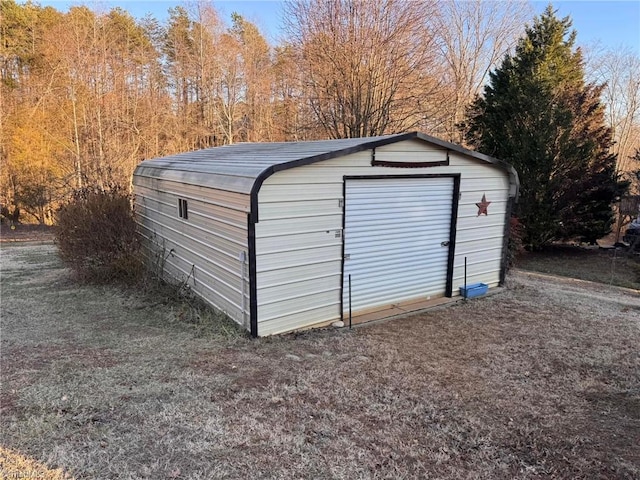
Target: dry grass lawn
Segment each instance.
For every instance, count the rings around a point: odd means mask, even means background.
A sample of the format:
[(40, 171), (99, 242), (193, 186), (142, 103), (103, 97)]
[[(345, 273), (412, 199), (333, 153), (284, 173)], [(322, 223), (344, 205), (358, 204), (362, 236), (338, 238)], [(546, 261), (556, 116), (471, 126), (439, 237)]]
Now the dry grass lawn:
[(0, 446), (0, 478), (4, 480), (29, 478), (33, 479), (64, 480), (70, 477), (64, 473), (61, 469), (52, 470), (44, 466), (38, 462), (23, 455)]
[[(434, 478), (441, 479), (640, 479), (640, 296), (612, 287), (514, 274), (505, 292), (402, 319), (350, 330), (325, 330), (253, 341), (232, 328), (204, 328), (202, 324), (186, 322), (179, 304), (133, 291), (124, 292), (107, 286), (77, 286), (60, 264), (51, 245), (15, 244), (2, 246), (2, 334), (1, 455), (21, 455), (55, 471), (37, 478), (57, 479), (55, 468), (77, 478), (201, 479), (205, 478), (358, 479)], [(0, 478), (9, 478), (8, 459), (0, 459)]]

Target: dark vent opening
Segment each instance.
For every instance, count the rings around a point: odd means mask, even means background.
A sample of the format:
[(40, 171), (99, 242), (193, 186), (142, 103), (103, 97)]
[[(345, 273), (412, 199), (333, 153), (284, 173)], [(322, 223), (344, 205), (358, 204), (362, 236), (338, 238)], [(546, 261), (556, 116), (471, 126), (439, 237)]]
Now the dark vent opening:
[(178, 199), (178, 211), (179, 217), (184, 219), (188, 219), (188, 207), (187, 200), (185, 199)]

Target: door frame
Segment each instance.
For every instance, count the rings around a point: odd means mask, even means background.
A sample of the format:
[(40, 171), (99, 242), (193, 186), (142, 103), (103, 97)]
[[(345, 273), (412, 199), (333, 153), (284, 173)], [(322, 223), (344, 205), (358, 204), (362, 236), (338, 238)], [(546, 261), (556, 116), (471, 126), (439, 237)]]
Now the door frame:
[(448, 252), (447, 269), (445, 292), (445, 297), (452, 298), (453, 288), (453, 274), (455, 254), (458, 208), (460, 197), (460, 186), (461, 174), (457, 173), (443, 174), (414, 174), (386, 175), (344, 175), (342, 189), (342, 235), (341, 268), (340, 309), (341, 320), (345, 321), (344, 306), (344, 286), (345, 277), (344, 273), (345, 259), (346, 217), (346, 183), (350, 180), (372, 180), (383, 179), (422, 178), (426, 179), (433, 178), (453, 178), (453, 183), (452, 202), (450, 222), (449, 248)]

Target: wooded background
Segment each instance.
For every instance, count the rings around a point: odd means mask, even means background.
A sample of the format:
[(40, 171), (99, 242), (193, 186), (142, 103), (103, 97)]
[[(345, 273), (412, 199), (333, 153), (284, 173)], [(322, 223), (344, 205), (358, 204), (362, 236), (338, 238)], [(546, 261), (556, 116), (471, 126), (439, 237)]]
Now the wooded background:
[[(56, 207), (76, 188), (129, 183), (135, 166), (144, 159), (234, 142), (266, 142), (366, 136), (417, 130), (457, 143), (465, 143), (460, 126), (467, 107), (481, 91), (489, 74), (524, 33), (524, 25), (533, 21), (533, 11), (527, 3), (436, 0), (407, 1), (397, 0), (364, 1), (320, 0), (291, 1), (285, 4), (284, 40), (272, 46), (256, 25), (236, 13), (224, 20), (211, 2), (197, 2), (171, 8), (165, 24), (150, 16), (138, 20), (119, 8), (104, 13), (85, 6), (73, 7), (67, 12), (13, 0), (0, 0), (0, 203), (11, 211), (18, 207), (23, 219), (52, 224)], [(592, 46), (584, 50), (586, 80), (605, 86), (601, 93), (620, 173), (639, 169), (638, 161), (632, 159), (640, 144), (640, 59), (632, 50), (606, 51)]]

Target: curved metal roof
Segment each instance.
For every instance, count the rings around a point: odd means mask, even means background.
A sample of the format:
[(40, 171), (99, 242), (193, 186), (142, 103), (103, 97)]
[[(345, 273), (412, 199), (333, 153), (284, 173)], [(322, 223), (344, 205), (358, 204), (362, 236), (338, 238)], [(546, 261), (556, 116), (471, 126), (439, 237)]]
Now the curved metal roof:
[(241, 143), (211, 148), (143, 161), (136, 168), (134, 176), (171, 180), (245, 194), (250, 194), (254, 188), (258, 188), (267, 177), (278, 171), (350, 154), (410, 139), (418, 139), (503, 168), (509, 172), (516, 193), (519, 185), (517, 174), (509, 164), (483, 154), (466, 149), (458, 145), (416, 132), (410, 133), (348, 139), (269, 143)]

